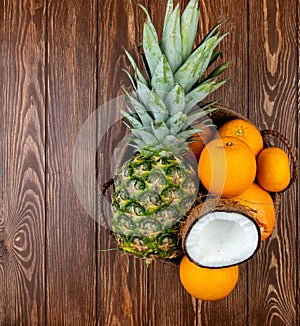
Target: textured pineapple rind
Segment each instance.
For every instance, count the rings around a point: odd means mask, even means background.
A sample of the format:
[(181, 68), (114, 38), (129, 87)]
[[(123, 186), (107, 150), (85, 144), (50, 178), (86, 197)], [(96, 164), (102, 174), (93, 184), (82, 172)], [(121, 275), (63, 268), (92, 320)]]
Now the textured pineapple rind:
[(178, 234), (181, 222), (192, 205), (197, 194), (198, 185), (195, 173), (195, 169), (181, 159), (174, 156), (166, 157), (161, 157), (157, 155), (150, 157), (145, 157), (141, 154), (138, 154), (124, 164), (121, 168), (115, 180), (115, 189), (112, 202), (113, 212), (111, 224), (112, 230), (120, 248), (124, 251), (132, 253), (140, 257), (163, 258), (175, 258), (181, 250), (178, 240)]
[(180, 228), (179, 226), (168, 230), (169, 231), (164, 233), (159, 237), (154, 238), (146, 237), (141, 238), (139, 237), (132, 238), (115, 234), (115, 238), (118, 244), (119, 249), (125, 252), (133, 254), (141, 258), (164, 259), (172, 259), (182, 255), (182, 251), (181, 244), (178, 238), (178, 233)]

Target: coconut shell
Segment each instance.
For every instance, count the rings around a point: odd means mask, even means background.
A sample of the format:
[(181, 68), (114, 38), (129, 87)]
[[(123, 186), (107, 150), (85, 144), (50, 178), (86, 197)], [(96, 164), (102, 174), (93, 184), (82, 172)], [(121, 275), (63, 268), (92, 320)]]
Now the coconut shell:
[[(243, 215), (253, 222), (257, 229), (259, 235), (260, 235), (260, 229), (258, 224), (255, 220), (252, 215), (253, 210), (239, 203), (238, 201), (231, 199), (213, 197), (208, 199), (202, 203), (196, 206), (189, 212), (185, 221), (182, 225), (180, 232), (180, 235), (182, 239), (182, 246), (184, 254), (192, 261), (198, 265), (200, 265), (191, 259), (186, 249), (186, 240), (188, 235), (190, 231), (193, 227), (201, 218), (209, 213), (218, 212), (237, 213)], [(258, 241), (257, 247), (253, 254), (247, 259), (242, 262), (244, 262), (250, 259), (258, 250), (260, 246), (260, 241), (261, 237), (259, 236)], [(213, 268), (218, 268), (216, 267), (210, 267)]]

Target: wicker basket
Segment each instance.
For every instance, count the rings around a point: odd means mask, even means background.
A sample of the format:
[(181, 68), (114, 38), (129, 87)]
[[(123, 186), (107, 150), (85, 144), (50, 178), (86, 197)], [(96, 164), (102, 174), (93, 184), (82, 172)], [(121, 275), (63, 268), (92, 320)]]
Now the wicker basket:
[[(295, 182), (297, 178), (298, 174), (298, 165), (296, 155), (294, 150), (289, 143), (288, 139), (283, 136), (283, 135), (276, 131), (270, 130), (261, 130), (261, 134), (263, 138), (264, 142), (264, 148), (273, 146), (272, 139), (277, 139), (283, 146), (287, 152), (291, 161), (292, 165), (292, 169), (291, 178), (288, 186), (282, 192), (270, 193), (273, 199), (273, 200), (277, 215), (279, 213), (280, 201), (282, 193), (291, 187)], [(228, 121), (235, 119), (242, 119), (252, 123), (249, 119), (245, 117), (241, 114), (223, 106), (219, 106), (219, 110), (215, 111), (211, 116), (211, 118), (217, 127), (218, 128)]]
[[(295, 152), (289, 143), (289, 142), (284, 136), (277, 132), (272, 130), (261, 130), (261, 134), (263, 138), (264, 142), (264, 148), (274, 146), (272, 140), (277, 139), (287, 152), (289, 156), (290, 160), (292, 164), (291, 171), (292, 169), (291, 178), (289, 184), (285, 190), (281, 192), (274, 193), (270, 193), (272, 197), (277, 215), (278, 215), (282, 193), (292, 186), (295, 182), (297, 178), (298, 166), (297, 160)], [(235, 119), (242, 119), (251, 122), (248, 118), (245, 117), (241, 114), (231, 109), (222, 106), (218, 106), (218, 110), (211, 114), (210, 118), (211, 118), (213, 122), (218, 128), (228, 121)], [(114, 183), (114, 179), (109, 179), (106, 183), (102, 185), (102, 193), (104, 197), (106, 192)], [(179, 263), (181, 257), (174, 260), (161, 260), (163, 263), (178, 267)], [(133, 256), (138, 259), (140, 258)]]

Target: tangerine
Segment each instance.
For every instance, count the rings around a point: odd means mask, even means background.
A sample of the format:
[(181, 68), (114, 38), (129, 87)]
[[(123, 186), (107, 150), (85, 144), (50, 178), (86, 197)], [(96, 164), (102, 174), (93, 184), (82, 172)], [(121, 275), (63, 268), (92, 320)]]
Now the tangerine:
[(272, 199), (269, 193), (265, 190), (255, 183), (252, 183), (248, 189), (238, 196), (234, 197), (234, 199), (238, 200), (241, 204), (250, 208), (253, 210), (251, 213), (253, 217), (259, 225), (261, 232), (261, 240), (267, 239), (271, 234), (274, 228), (275, 224), (276, 216), (274, 204)]
[(254, 181), (256, 173), (256, 162), (254, 154), (248, 145), (236, 137), (225, 137), (214, 139), (205, 146), (200, 156), (198, 167), (198, 171), (200, 179), (204, 187), (211, 193), (224, 196), (237, 196), (246, 190)]
[(283, 191), (288, 185), (290, 181), (290, 168), (289, 159), (287, 153), (283, 150), (279, 148), (275, 147), (270, 147), (263, 150), (259, 155), (257, 161), (257, 178), (258, 182), (262, 187), (268, 191), (275, 192)]
[(252, 150), (255, 156), (257, 156), (259, 152), (263, 149), (263, 139), (259, 130), (251, 123), (245, 120), (239, 119), (234, 119), (229, 121), (222, 125), (218, 131), (220, 137), (230, 136), (237, 137), (245, 142)]
[(183, 286), (187, 292), (197, 299), (206, 300), (212, 301), (222, 299), (230, 294), (233, 290), (237, 283), (238, 279), (239, 271), (238, 266), (233, 266), (231, 267), (214, 269), (204, 268), (198, 266), (192, 262), (185, 256), (181, 259), (180, 268), (180, 279)]

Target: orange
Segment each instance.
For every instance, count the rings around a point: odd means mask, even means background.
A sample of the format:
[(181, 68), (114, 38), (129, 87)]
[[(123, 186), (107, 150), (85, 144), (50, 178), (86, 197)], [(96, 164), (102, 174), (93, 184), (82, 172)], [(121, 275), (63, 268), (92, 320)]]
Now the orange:
[[(190, 147), (194, 154), (196, 159), (199, 160), (200, 154), (206, 144), (213, 138), (215, 131), (216, 130), (212, 127), (210, 127), (204, 126), (204, 129), (203, 129), (202, 133), (193, 135), (194, 139), (193, 138), (194, 141), (190, 143), (189, 144)], [(204, 125), (199, 125), (194, 128), (200, 127), (200, 129)]]
[(259, 152), (263, 149), (263, 139), (260, 132), (254, 125), (249, 122), (245, 120), (239, 119), (235, 119), (227, 122), (218, 130), (220, 137), (231, 136), (237, 137), (245, 142), (252, 150), (255, 156), (257, 156)]
[(290, 167), (289, 160), (288, 156), (285, 151), (279, 148), (275, 147), (270, 147), (263, 150), (259, 155), (257, 161), (257, 179), (260, 185), (265, 189), (272, 192), (276, 192), (283, 191), (288, 185), (290, 181)]
[(200, 179), (204, 187), (211, 193), (223, 196), (235, 196), (240, 194), (246, 190), (251, 185), (255, 178), (256, 172), (256, 162), (254, 154), (248, 145), (236, 137), (224, 137), (222, 138), (214, 139), (205, 146), (200, 156), (198, 167), (198, 171)]
[(269, 193), (254, 182), (247, 190), (238, 196), (233, 198), (238, 200), (241, 204), (250, 208), (253, 209), (252, 215), (258, 224), (260, 228), (261, 232), (261, 240), (264, 240), (270, 236), (274, 228), (276, 216), (273, 201)]
[(197, 299), (206, 300), (212, 301), (221, 299), (225, 297), (231, 293), (237, 283), (239, 273), (238, 266), (234, 266), (225, 268), (213, 269), (204, 268), (200, 267), (193, 263), (185, 256), (184, 256), (180, 264), (180, 279), (182, 284), (186, 291)]

